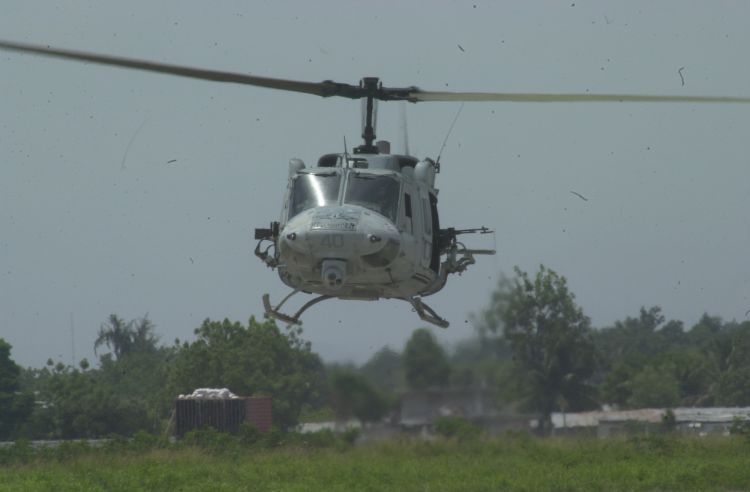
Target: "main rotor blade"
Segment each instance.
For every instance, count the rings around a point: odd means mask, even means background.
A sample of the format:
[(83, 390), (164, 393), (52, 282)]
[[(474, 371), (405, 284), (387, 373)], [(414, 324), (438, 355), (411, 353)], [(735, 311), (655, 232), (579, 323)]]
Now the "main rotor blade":
[(459, 102), (480, 102), (485, 101), (508, 102), (530, 102), (534, 103), (557, 102), (646, 102), (657, 103), (666, 102), (707, 103), (750, 103), (750, 98), (740, 97), (705, 96), (640, 95), (628, 94), (555, 94), (533, 93), (493, 93), (471, 92), (434, 92), (417, 90), (409, 94), (409, 100), (413, 102), (429, 102), (436, 101)]
[(359, 87), (327, 81), (318, 83), (263, 77), (233, 72), (203, 69), (136, 59), (55, 48), (45, 46), (0, 40), (0, 49), (58, 58), (74, 60), (119, 67), (166, 74), (211, 81), (249, 85), (316, 95), (324, 97), (337, 96), (359, 98)]
[(328, 80), (319, 83), (256, 76), (234, 72), (204, 69), (122, 57), (56, 48), (46, 46), (0, 40), (0, 49), (132, 69), (166, 74), (201, 80), (256, 86), (317, 95), (323, 97), (339, 96), (354, 99), (371, 97), (380, 100), (406, 100), (412, 102), (450, 101), (463, 102), (485, 101), (508, 102), (676, 102), (699, 103), (750, 103), (750, 98), (740, 97), (642, 95), (624, 94), (565, 94), (454, 92), (423, 91), (415, 87), (391, 88), (378, 86), (370, 88), (335, 82)]

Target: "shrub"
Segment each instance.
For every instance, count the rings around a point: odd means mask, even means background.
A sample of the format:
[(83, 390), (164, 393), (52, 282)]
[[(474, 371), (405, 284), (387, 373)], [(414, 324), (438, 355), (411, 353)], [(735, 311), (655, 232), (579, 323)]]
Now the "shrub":
[(480, 435), (481, 431), (479, 427), (463, 417), (443, 417), (436, 422), (435, 429), (437, 434), (447, 438), (455, 438), (462, 441), (475, 439)]
[(247, 446), (251, 446), (257, 444), (261, 440), (262, 434), (258, 428), (254, 424), (245, 422), (240, 425), (239, 432), (239, 440), (242, 445)]
[(302, 434), (298, 434), (301, 445), (305, 447), (318, 448), (330, 448), (336, 446), (337, 436), (331, 429), (324, 429), (319, 431)]
[(354, 445), (357, 440), (360, 436), (360, 430), (356, 428), (350, 428), (345, 431), (341, 435), (344, 442), (349, 445)]
[(185, 434), (182, 440), (182, 445), (190, 447), (197, 447), (212, 453), (222, 453), (234, 450), (238, 447), (239, 441), (237, 438), (229, 434), (220, 432), (212, 427), (206, 427), (191, 431)]
[(750, 444), (750, 419), (746, 419), (735, 417), (732, 424), (730, 428), (730, 432), (732, 435), (736, 435), (743, 436)]
[(664, 413), (661, 418), (660, 431), (667, 433), (675, 432), (677, 426), (676, 417), (674, 413), (671, 409), (667, 409)]

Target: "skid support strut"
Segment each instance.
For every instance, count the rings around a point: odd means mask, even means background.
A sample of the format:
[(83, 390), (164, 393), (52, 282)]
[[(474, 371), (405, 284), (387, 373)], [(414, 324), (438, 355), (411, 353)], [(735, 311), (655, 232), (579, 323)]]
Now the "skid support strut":
[(409, 298), (402, 299), (410, 303), (422, 320), (433, 324), (442, 328), (446, 328), (449, 326), (449, 322), (443, 318), (440, 317), (431, 307), (426, 304), (418, 297), (412, 297)]
[(291, 324), (297, 325), (301, 324), (301, 320), (299, 319), (303, 312), (314, 305), (320, 302), (331, 298), (333, 296), (322, 295), (310, 300), (306, 303), (292, 316), (282, 313), (280, 310), (284, 303), (295, 294), (299, 292), (299, 290), (294, 290), (289, 294), (274, 308), (271, 304), (269, 294), (264, 294), (262, 298), (264, 307), (264, 318), (273, 318)]

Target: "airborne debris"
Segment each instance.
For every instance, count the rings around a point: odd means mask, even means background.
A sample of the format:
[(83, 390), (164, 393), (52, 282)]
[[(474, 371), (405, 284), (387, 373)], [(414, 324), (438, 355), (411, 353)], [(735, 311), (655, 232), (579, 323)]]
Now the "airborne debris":
[(458, 48), (463, 52), (465, 52), (465, 49), (459, 44), (457, 44)]
[(145, 118), (133, 134), (130, 139), (128, 143), (122, 158), (121, 163), (121, 169), (125, 169), (125, 163), (130, 149), (134, 141), (141, 130), (148, 120), (148, 118)]
[(173, 159), (168, 161), (167, 160), (167, 164), (171, 164), (172, 163), (177, 162), (177, 159)]
[(579, 193), (575, 191), (571, 190), (570, 189), (570, 193), (571, 193), (579, 197), (580, 198), (585, 201), (588, 201), (588, 199)]
[(681, 67), (678, 69), (678, 73), (681, 79), (681, 84), (684, 88), (685, 82), (684, 77), (682, 73), (685, 67)]
[[(255, 228), (255, 255), (271, 269), (284, 267), (282, 280), (294, 290), (274, 307), (267, 293), (262, 297), (265, 315), (290, 324), (299, 324), (301, 313), (326, 299), (397, 299), (409, 303), (423, 321), (445, 328), (449, 323), (423, 302), (421, 297), (439, 292), (446, 283), (446, 274), (460, 274), (476, 261), (473, 255), (495, 255), (496, 249), (468, 249), (457, 238), (458, 234), (491, 232), (485, 228), (457, 229), (432, 227), (433, 249), (428, 235), (409, 236), (414, 246), (401, 251), (402, 232), (398, 226), (399, 186), (403, 178), (413, 184), (419, 196), (429, 195), (429, 200), (417, 200), (413, 227), (419, 228), (420, 218), (428, 228), (437, 224), (437, 191), (433, 181), (440, 168), (440, 157), (463, 106), (459, 107), (436, 160), (382, 152), (375, 140), (376, 101), (439, 102), (519, 102), (530, 103), (621, 102), (750, 103), (750, 97), (629, 94), (550, 93), (424, 91), (414, 87), (384, 87), (378, 77), (365, 77), (356, 85), (330, 81), (316, 82), (255, 76), (242, 72), (222, 71), (0, 40), (0, 49), (216, 82), (223, 82), (328, 97), (339, 97), (363, 100), (363, 142), (356, 157), (350, 157), (348, 152), (322, 155), (318, 167), (339, 167), (332, 170), (309, 172), (298, 158), (290, 160), (289, 177), (284, 209), (290, 211), (266, 228)], [(290, 316), (281, 311), (282, 304), (298, 292), (317, 295)], [(404, 194), (406, 215), (411, 218), (411, 195)], [(343, 232), (351, 232), (356, 244), (345, 243)], [(318, 200), (296, 200), (298, 190), (300, 197), (314, 197)], [(586, 197), (571, 189), (572, 194), (587, 202)], [(414, 167), (414, 177), (401, 172)], [(383, 279), (382, 270), (391, 280)], [(390, 272), (391, 263), (397, 271)]]

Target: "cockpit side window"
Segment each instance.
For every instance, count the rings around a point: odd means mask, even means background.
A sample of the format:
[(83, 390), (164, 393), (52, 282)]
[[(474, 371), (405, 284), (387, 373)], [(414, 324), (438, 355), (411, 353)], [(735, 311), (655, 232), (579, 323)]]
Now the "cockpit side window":
[(344, 202), (348, 204), (363, 206), (380, 214), (395, 222), (398, 209), (399, 191), (399, 182), (394, 178), (390, 176), (381, 176), (369, 174), (353, 172), (349, 174)]
[(294, 180), (290, 201), (289, 218), (292, 218), (301, 212), (310, 208), (335, 204), (338, 202), (338, 197), (341, 179), (339, 174), (335, 173), (329, 174), (299, 174)]
[(326, 154), (321, 157), (318, 161), (318, 167), (339, 167), (340, 155), (338, 154)]

